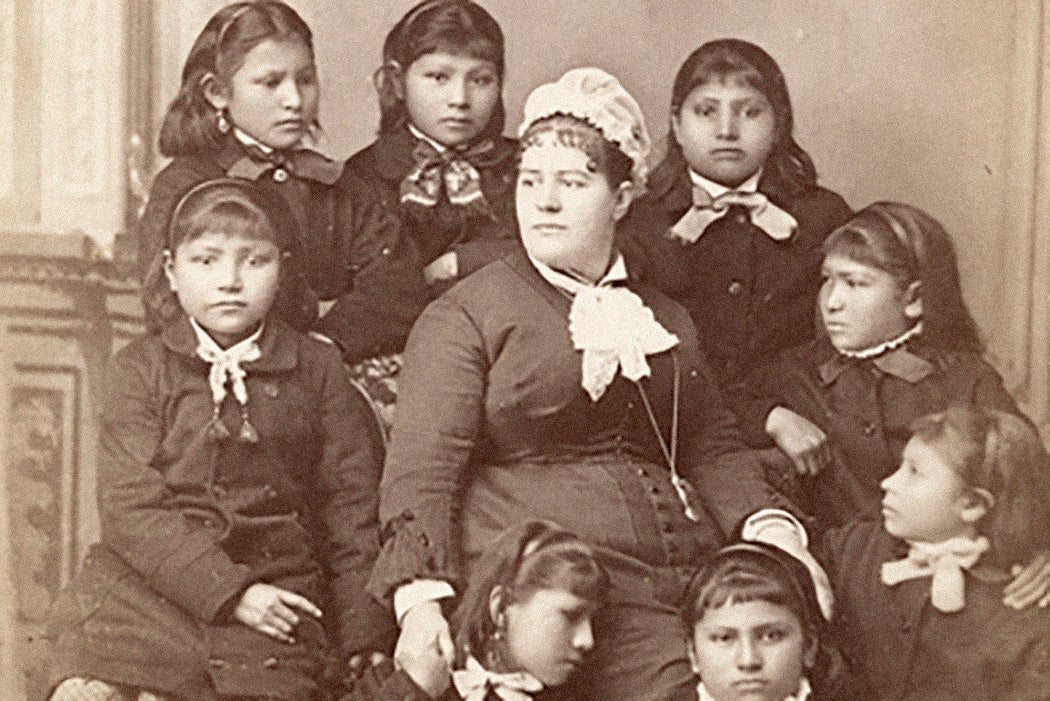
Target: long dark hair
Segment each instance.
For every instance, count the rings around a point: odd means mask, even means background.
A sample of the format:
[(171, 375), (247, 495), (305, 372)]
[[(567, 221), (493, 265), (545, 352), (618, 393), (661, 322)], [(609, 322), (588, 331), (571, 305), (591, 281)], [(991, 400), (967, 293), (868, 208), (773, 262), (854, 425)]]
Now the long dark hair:
[[(388, 34), (383, 45), (382, 64), (372, 77), (378, 94), (381, 117), (379, 133), (392, 133), (404, 127), (408, 120), (407, 110), (401, 89), (404, 73), (415, 60), (428, 53), (444, 52), (492, 62), (496, 66), (501, 86), (503, 81), (505, 68), (503, 33), (498, 23), (483, 7), (469, 0), (425, 0), (409, 10)], [(489, 122), (479, 135), (479, 140), (495, 138), (502, 134), (505, 120), (505, 110), (501, 91), (498, 103)]]
[[(711, 81), (724, 81), (730, 78), (742, 79), (746, 84), (762, 93), (771, 104), (775, 119), (775, 141), (764, 165), (763, 181), (772, 181), (785, 196), (792, 196), (816, 186), (817, 176), (812, 160), (795, 140), (793, 134), (793, 112), (784, 75), (774, 59), (760, 47), (743, 40), (728, 38), (707, 42), (695, 50), (683, 63), (676, 75), (672, 89), (671, 108), (672, 121), (678, 116), (686, 99), (695, 88)], [(667, 135), (666, 152), (650, 177), (650, 191), (658, 198), (664, 196), (685, 177), (689, 166), (672, 128)]]
[(566, 591), (597, 605), (604, 603), (609, 587), (608, 575), (598, 562), (592, 549), (575, 535), (548, 521), (529, 521), (507, 529), (491, 544), (480, 558), (460, 604), (452, 618), (452, 627), (455, 632), (457, 666), (462, 666), (467, 656), (474, 656), (485, 666), (497, 666), (499, 652), (494, 646), (498, 624), (490, 612), (490, 596), (497, 586), (501, 588), (499, 607), (501, 611), (511, 604), (525, 602), (540, 589), (557, 589)]
[(161, 154), (170, 157), (213, 153), (222, 149), (224, 136), (217, 126), (216, 112), (205, 96), (202, 81), (208, 73), (214, 74), (217, 80), (228, 81), (243, 64), (245, 56), (264, 40), (298, 41), (304, 44), (313, 58), (314, 52), (311, 30), (291, 6), (277, 0), (250, 0), (231, 4), (221, 9), (209, 20), (191, 48), (182, 72), (180, 91), (170, 104), (161, 129), (159, 144)]
[(934, 347), (946, 350), (981, 352), (983, 348), (978, 328), (965, 303), (958, 271), (956, 254), (949, 235), (936, 219), (916, 207), (896, 202), (877, 202), (861, 210), (848, 222), (831, 233), (823, 244), (824, 255), (840, 255), (891, 274), (903, 290), (916, 281), (920, 284), (918, 294), (922, 301), (922, 339)]

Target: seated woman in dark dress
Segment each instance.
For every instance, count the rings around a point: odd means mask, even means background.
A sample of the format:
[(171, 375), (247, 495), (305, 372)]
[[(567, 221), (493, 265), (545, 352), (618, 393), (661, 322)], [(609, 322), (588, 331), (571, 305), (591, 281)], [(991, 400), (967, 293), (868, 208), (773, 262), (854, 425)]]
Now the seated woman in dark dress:
[[(442, 607), (475, 573), (478, 554), (505, 528), (530, 519), (548, 519), (575, 533), (592, 546), (611, 579), (611, 599), (595, 619), (596, 645), (576, 698), (663, 699), (691, 676), (675, 610), (685, 579), (751, 513), (780, 503), (762, 479), (762, 468), (741, 443), (733, 415), (725, 408), (701, 355), (689, 313), (656, 290), (631, 280), (614, 245), (614, 226), (644, 183), (649, 139), (637, 104), (611, 75), (591, 68), (570, 71), (559, 82), (538, 87), (526, 104), (516, 202), (524, 250), (497, 260), (458, 284), (424, 311), (408, 340), (397, 416), (380, 496), (384, 543), (370, 585), (373, 594), (392, 603), (403, 627), (395, 658), (437, 646), (451, 663), (454, 649)], [(766, 516), (766, 532), (797, 528), (785, 511)]]

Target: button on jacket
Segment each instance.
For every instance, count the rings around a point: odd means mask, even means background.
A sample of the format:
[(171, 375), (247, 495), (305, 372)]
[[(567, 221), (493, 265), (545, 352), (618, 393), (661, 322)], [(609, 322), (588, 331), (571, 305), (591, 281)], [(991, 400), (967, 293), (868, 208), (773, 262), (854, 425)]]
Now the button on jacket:
[(650, 194), (635, 202), (618, 226), (618, 241), (632, 274), (655, 286), (686, 307), (695, 322), (703, 350), (715, 376), (727, 395), (743, 382), (749, 372), (781, 351), (813, 338), (823, 241), (832, 230), (846, 222), (852, 214), (842, 197), (819, 186), (788, 196), (770, 175), (759, 182), (759, 190), (798, 221), (798, 229), (787, 241), (776, 241), (744, 217), (725, 216), (713, 223), (695, 243), (685, 244), (667, 234), (692, 205), (692, 183), (684, 170), (676, 184), (662, 196)]
[(113, 358), (102, 401), (99, 476), (101, 540), (56, 606), (53, 622), (59, 649), (54, 681), (79, 675), (207, 700), (213, 693), (309, 699), (326, 647), (326, 632), (305, 613), (292, 645), (283, 644), (234, 620), (231, 615), (243, 591), (254, 582), (266, 582), (301, 594), (321, 607), (343, 661), (353, 650), (386, 649), (393, 631), (391, 617), (363, 592), (378, 547), (376, 509), (381, 450), (370, 410), (349, 384), (335, 348), (297, 333), (271, 316), (260, 340), (261, 359), (245, 364), (250, 419), (260, 435), (258, 443), (239, 442), (240, 407), (231, 395), (224, 400), (221, 417), (233, 436), (216, 441), (207, 430), (213, 411), (207, 364), (195, 355), (196, 339), (185, 316), (160, 334), (135, 340)]
[(568, 329), (569, 298), (541, 277), (523, 252), (515, 252), (483, 268), (430, 305), (417, 322), (408, 343), (394, 431), (381, 492), (381, 516), (386, 540), (369, 586), (375, 595), (387, 598), (401, 584), (421, 577), (461, 583), (482, 550), (506, 527), (533, 518), (553, 520), (596, 546), (614, 581), (614, 600), (596, 626), (595, 675), (621, 699), (646, 698), (676, 685), (689, 675), (684, 639), (674, 621), (681, 576), (719, 546), (749, 512), (778, 503), (752, 453), (743, 451), (733, 416), (724, 406), (699, 352), (695, 332), (685, 310), (649, 286), (627, 283), (653, 312), (657, 321), (681, 340), (675, 349), (646, 357), (653, 375), (642, 382), (663, 436), (670, 436), (676, 357), (681, 385), (678, 471), (694, 485), (699, 522), (687, 520), (637, 386), (618, 374), (597, 403), (581, 388), (581, 353), (573, 349)]

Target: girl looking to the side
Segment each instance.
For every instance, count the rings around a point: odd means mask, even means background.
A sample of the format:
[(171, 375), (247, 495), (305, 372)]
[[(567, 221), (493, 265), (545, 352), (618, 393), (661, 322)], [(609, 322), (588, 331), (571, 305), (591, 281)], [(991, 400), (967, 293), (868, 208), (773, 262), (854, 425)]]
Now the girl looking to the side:
[(394, 673), (390, 666), (370, 668), (355, 689), (354, 701), (423, 701), (430, 698), (479, 700), (486, 699), (534, 699), (541, 701), (576, 698), (573, 680), (595, 642), (591, 620), (608, 595), (609, 581), (592, 548), (551, 521), (527, 521), (507, 529), (486, 548), (452, 618), (454, 652), (447, 658), (437, 646), (399, 655), (400, 671)]
[(234, 2), (219, 10), (206, 24), (190, 50), (183, 69), (181, 85), (166, 114), (159, 139), (161, 153), (173, 159), (155, 178), (139, 226), (138, 268), (144, 279), (143, 298), (150, 330), (158, 330), (182, 313), (163, 272), (163, 255), (172, 212), (185, 193), (202, 182), (223, 177), (238, 177), (257, 182), (294, 213), (300, 232), (291, 243), (274, 311), (298, 330), (305, 331), (316, 318), (318, 297), (329, 298), (341, 292), (342, 271), (331, 267), (335, 256), (332, 237), (334, 203), (332, 187), (341, 167), (317, 152), (319, 87), (311, 30), (293, 8), (276, 0)]

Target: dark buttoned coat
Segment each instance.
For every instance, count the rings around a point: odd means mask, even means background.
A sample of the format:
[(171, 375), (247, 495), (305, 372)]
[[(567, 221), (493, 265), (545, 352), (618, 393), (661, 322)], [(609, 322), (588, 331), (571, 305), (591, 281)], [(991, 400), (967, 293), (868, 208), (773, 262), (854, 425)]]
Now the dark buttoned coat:
[[(260, 340), (261, 358), (245, 364), (249, 416), (259, 435), (258, 443), (240, 442), (241, 410), (233, 396), (226, 396), (220, 415), (233, 436), (217, 440), (207, 430), (214, 410), (206, 363), (195, 355), (197, 340), (186, 318), (167, 326), (163, 333), (135, 340), (114, 357), (102, 395), (99, 479), (100, 540), (56, 605), (53, 618), (58, 652), (54, 681), (76, 675), (138, 686), (196, 699), (209, 699), (214, 693), (296, 699), (311, 698), (324, 660), (365, 649), (389, 650), (394, 625), (388, 613), (363, 592), (378, 546), (376, 509), (382, 445), (370, 408), (348, 382), (335, 348), (300, 334), (271, 316)], [(294, 645), (281, 643), (233, 619), (232, 613), (245, 588), (260, 581), (302, 594), (325, 611), (321, 622), (303, 613)], [(326, 638), (339, 642), (330, 649)]]

